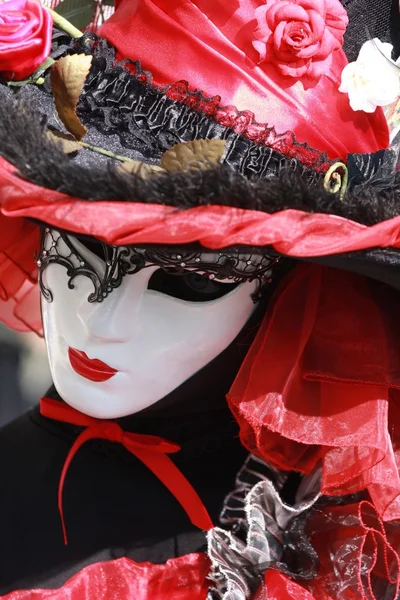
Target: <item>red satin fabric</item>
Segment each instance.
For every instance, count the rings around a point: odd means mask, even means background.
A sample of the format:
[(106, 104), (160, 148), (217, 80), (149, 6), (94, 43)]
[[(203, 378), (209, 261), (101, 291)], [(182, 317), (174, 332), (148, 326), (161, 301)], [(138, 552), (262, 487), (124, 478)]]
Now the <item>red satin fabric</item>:
[(205, 600), (209, 585), (207, 581), (207, 577), (210, 565), (207, 556), (201, 553), (194, 553), (167, 561), (166, 565), (157, 565), (149, 563), (137, 563), (127, 558), (94, 564), (87, 567), (67, 581), (65, 585), (58, 589), (49, 590), (43, 589), (15, 591), (1, 597), (5, 600), (153, 600)]
[(374, 247), (400, 247), (400, 216), (371, 226), (367, 226), (335, 215), (307, 213), (299, 210), (289, 209), (272, 214), (253, 210), (211, 205), (182, 210), (162, 205), (123, 201), (87, 201), (35, 185), (16, 176), (14, 167), (0, 156), (0, 216), (11, 217), (0, 221), (0, 234), (13, 225), (17, 237), (0, 237), (0, 252), (17, 239), (20, 243), (19, 231), (23, 232), (23, 221), (19, 219), (15, 224), (11, 224), (11, 218), (27, 217), (39, 220), (54, 227), (91, 236), (113, 245), (156, 244), (184, 244), (198, 241), (206, 248), (215, 250), (235, 245), (272, 246), (280, 253), (296, 257), (313, 257), (353, 251)]
[(367, 488), (379, 514), (386, 520), (400, 519), (399, 442), (397, 428), (399, 409), (400, 369), (398, 311), (399, 296), (387, 293), (387, 287), (357, 275), (314, 265), (302, 265), (282, 284), (228, 395), (229, 404), (241, 427), (241, 441), (254, 453), (284, 469), (308, 473), (322, 460), (322, 493), (329, 495), (342, 495)]
[(347, 62), (343, 49), (335, 51), (324, 75), (317, 81), (307, 78), (298, 80), (283, 76), (269, 63), (259, 63), (259, 55), (252, 45), (257, 24), (255, 9), (264, 4), (264, 0), (237, 0), (231, 3), (223, 0), (119, 0), (115, 14), (101, 27), (101, 35), (107, 38), (119, 51), (121, 57), (141, 61), (143, 68), (151, 71), (156, 84), (166, 85), (185, 79), (193, 88), (202, 89), (207, 96), (220, 96), (222, 106), (232, 104), (242, 111), (251, 111), (259, 123), (266, 123), (280, 134), (292, 130), (299, 142), (306, 142), (312, 147), (325, 152), (332, 158), (340, 157), (344, 159), (349, 152), (373, 152), (389, 145), (388, 129), (382, 110), (378, 109), (372, 114), (351, 111), (347, 95), (339, 93), (340, 75)]
[(367, 226), (333, 215), (305, 213), (297, 210), (285, 210), (272, 214), (223, 206), (205, 206), (182, 211), (162, 205), (107, 201), (90, 202), (37, 186), (17, 177), (13, 166), (0, 156), (0, 320), (16, 330), (41, 332), (39, 293), (35, 284), (37, 279), (34, 257), (39, 248), (39, 231), (36, 225), (26, 222), (23, 217), (36, 219), (55, 227), (95, 237), (111, 245), (146, 244), (184, 244), (198, 241), (206, 248), (215, 250), (235, 245), (272, 246), (281, 254), (296, 257), (312, 257), (348, 252), (375, 247), (400, 247), (400, 216), (372, 226)]
[[(313, 257), (353, 251), (374, 247), (400, 247), (400, 216), (372, 226), (368, 226), (334, 215), (308, 213), (290, 208), (270, 215), (259, 211), (212, 205), (183, 210), (161, 205), (131, 202), (115, 201), (99, 201), (95, 203), (66, 195), (57, 191), (39, 187), (16, 176), (13, 167), (0, 157), (0, 215), (12, 218), (27, 217), (39, 220), (54, 227), (95, 237), (111, 245), (158, 244), (183, 244), (199, 241), (205, 248), (216, 249), (237, 245), (264, 246), (272, 245), (279, 253), (296, 257)], [(18, 231), (23, 232), (23, 220), (10, 225), (11, 219), (1, 219), (0, 224), (0, 233), (13, 226), (18, 234), (16, 238), (19, 243)], [(0, 236), (0, 252), (7, 248), (7, 240)]]
[(192, 486), (167, 455), (179, 451), (180, 447), (160, 437), (126, 432), (115, 422), (93, 418), (65, 404), (50, 398), (42, 398), (40, 402), (40, 411), (43, 416), (60, 421), (80, 426), (85, 427), (73, 444), (65, 461), (60, 478), (58, 494), (58, 506), (61, 518), (64, 540), (67, 545), (67, 536), (63, 512), (62, 496), (65, 479), (70, 463), (81, 446), (90, 439), (105, 439), (121, 444), (149, 468), (153, 473), (169, 490), (184, 509), (192, 523), (201, 529), (208, 530), (212, 528), (213, 524), (204, 505)]

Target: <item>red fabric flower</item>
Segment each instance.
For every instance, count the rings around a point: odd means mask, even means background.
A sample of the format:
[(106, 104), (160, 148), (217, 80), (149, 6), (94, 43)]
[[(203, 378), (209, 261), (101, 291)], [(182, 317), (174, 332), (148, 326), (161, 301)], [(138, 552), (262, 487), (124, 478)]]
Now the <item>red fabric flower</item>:
[(12, 0), (2, 3), (0, 2), (0, 73), (7, 79), (20, 80), (32, 74), (43, 61), (50, 55), (52, 32), (52, 18), (48, 11), (42, 6), (38, 0)]
[(254, 48), (259, 52), (261, 61), (272, 62), (283, 75), (297, 78), (307, 75), (315, 78), (328, 71), (333, 52), (342, 47), (343, 37), (348, 21), (347, 13), (338, 0), (266, 0), (266, 3), (255, 10), (258, 26), (255, 32), (257, 40), (253, 42)]

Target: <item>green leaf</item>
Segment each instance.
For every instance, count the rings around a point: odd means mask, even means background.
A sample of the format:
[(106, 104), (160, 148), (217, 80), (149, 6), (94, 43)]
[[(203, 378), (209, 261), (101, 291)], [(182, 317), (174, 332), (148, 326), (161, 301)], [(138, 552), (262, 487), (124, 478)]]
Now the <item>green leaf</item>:
[(97, 6), (95, 0), (63, 0), (56, 8), (57, 13), (66, 19), (76, 27), (81, 30), (88, 26), (91, 23), (95, 16)]

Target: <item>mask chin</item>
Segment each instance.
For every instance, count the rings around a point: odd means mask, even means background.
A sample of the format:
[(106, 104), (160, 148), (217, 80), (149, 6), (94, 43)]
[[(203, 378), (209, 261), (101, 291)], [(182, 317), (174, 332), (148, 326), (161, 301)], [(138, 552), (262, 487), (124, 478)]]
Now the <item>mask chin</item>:
[[(138, 418), (146, 420), (166, 416), (170, 419), (175, 416), (192, 415), (213, 411), (229, 410), (226, 400), (226, 396), (256, 335), (265, 315), (267, 306), (267, 298), (264, 297), (258, 304), (254, 312), (232, 343), (210, 362), (157, 402), (139, 412), (132, 415), (132, 431), (137, 426)], [(46, 396), (62, 399), (53, 385)], [(127, 424), (122, 427), (128, 431), (130, 427), (130, 415), (122, 419)]]
[[(43, 276), (44, 285), (51, 291), (52, 301), (42, 300), (42, 312), (45, 336), (54, 384), (61, 397), (76, 409), (97, 418), (118, 418), (147, 409), (172, 393), (204, 368), (229, 347), (249, 320), (257, 306), (251, 297), (257, 286), (257, 281), (231, 282), (206, 281), (197, 275), (193, 278), (191, 273), (165, 276), (160, 267), (152, 265), (124, 278), (119, 286), (101, 302), (88, 302), (92, 287), (91, 279), (82, 275), (75, 277), (71, 286), (68, 271), (62, 264), (48, 264)], [(85, 256), (86, 265), (90, 256)]]
[(232, 342), (217, 356), (179, 386), (160, 400), (139, 413), (144, 417), (161, 415), (166, 411), (169, 416), (185, 414), (194, 414), (209, 411), (217, 411), (227, 407), (226, 396), (237, 375), (243, 361), (252, 344), (265, 315), (268, 302), (264, 296), (259, 302), (250, 318)]

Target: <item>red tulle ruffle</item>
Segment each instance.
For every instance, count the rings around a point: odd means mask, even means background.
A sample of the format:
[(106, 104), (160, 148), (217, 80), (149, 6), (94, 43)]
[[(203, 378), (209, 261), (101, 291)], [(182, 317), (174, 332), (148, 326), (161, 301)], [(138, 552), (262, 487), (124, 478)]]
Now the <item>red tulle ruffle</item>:
[(347, 494), (367, 488), (379, 514), (386, 520), (400, 518), (399, 444), (396, 425), (400, 403), (400, 371), (398, 309), (399, 298), (396, 293), (388, 294), (386, 286), (346, 272), (314, 265), (303, 265), (293, 272), (277, 292), (276, 297), (228, 395), (230, 406), (240, 425), (242, 443), (253, 452), (281, 468), (308, 473), (321, 461), (323, 466), (322, 493), (329, 495)]
[(23, 219), (10, 219), (0, 213), (0, 319), (13, 329), (21, 332), (34, 331), (41, 334), (42, 330), (40, 311), (40, 303), (39, 290), (37, 284), (37, 270), (34, 258), (35, 251), (39, 250), (39, 230), (37, 226)]
[(313, 513), (308, 532), (311, 542), (317, 551), (320, 562), (320, 568), (317, 578), (308, 585), (317, 600), (394, 600), (398, 598), (400, 578), (400, 562), (399, 557), (400, 527), (398, 523), (383, 524), (371, 503), (363, 501), (356, 504), (340, 506), (329, 506)]
[(161, 600), (205, 600), (209, 586), (207, 579), (209, 568), (209, 561), (206, 555), (202, 553), (196, 553), (169, 560), (165, 565), (159, 565), (148, 563), (138, 563), (126, 558), (94, 564), (87, 567), (67, 581), (61, 588), (52, 590), (44, 589), (15, 591), (3, 596), (3, 600), (94, 600)]

